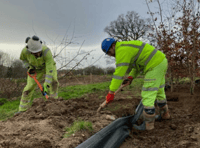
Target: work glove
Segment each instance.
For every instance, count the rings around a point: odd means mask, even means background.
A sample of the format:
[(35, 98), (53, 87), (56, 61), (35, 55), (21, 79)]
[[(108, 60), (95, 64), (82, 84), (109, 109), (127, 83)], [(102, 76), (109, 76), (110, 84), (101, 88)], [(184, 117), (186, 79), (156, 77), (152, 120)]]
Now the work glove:
[(128, 78), (124, 80), (122, 84), (125, 85), (130, 85), (132, 82), (133, 78), (134, 77), (130, 76)]
[(109, 92), (106, 97), (106, 104), (111, 103), (113, 101), (114, 97), (114, 93), (112, 94)]
[(28, 68), (28, 73), (31, 74), (35, 74), (35, 68), (29, 67)]
[(43, 92), (44, 92), (48, 93), (48, 89), (50, 86), (46, 83), (44, 83), (43, 86)]

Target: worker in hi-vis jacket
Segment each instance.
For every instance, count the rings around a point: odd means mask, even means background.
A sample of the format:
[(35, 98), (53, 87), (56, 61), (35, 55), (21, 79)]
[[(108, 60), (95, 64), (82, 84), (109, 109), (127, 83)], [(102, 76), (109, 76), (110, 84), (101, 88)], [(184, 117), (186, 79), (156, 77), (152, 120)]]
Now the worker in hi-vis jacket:
[[(149, 44), (138, 40), (127, 41), (123, 41), (119, 42), (112, 38), (105, 38), (102, 43), (102, 49), (107, 55), (115, 57), (116, 61), (116, 67), (111, 83), (109, 87), (109, 91), (106, 97), (106, 102), (109, 103), (114, 100), (114, 92), (119, 88), (122, 83), (126, 86), (131, 84), (132, 80), (136, 78), (139, 73), (143, 72), (145, 76), (144, 77), (144, 82), (141, 94), (142, 98), (142, 102), (144, 109), (142, 115), (143, 119), (145, 122), (146, 130), (150, 130), (154, 129), (155, 115), (155, 109), (154, 104), (156, 99), (162, 119), (170, 119), (170, 114), (169, 114), (167, 102), (164, 88), (165, 86), (165, 76), (168, 66), (168, 62), (166, 58), (164, 53), (156, 49)], [(128, 78), (124, 80), (124, 76), (129, 67), (131, 69)]]
[[(47, 46), (43, 45), (41, 40), (36, 36), (31, 37), (33, 38), (27, 37), (26, 40), (27, 46), (23, 49), (20, 56), (20, 60), (22, 60), (25, 66), (30, 74), (37, 74), (37, 79), (39, 82), (45, 73), (45, 81), (43, 85), (43, 89), (45, 93), (46, 92), (50, 93), (50, 97), (52, 97), (56, 99), (58, 98), (58, 86), (59, 84), (57, 79), (57, 75), (56, 64), (52, 56), (52, 54), (50, 50)], [(29, 76), (27, 76), (27, 84), (24, 89), (22, 95), (19, 107), (19, 111), (15, 115), (25, 111), (30, 107), (31, 99), (37, 85), (33, 78)]]

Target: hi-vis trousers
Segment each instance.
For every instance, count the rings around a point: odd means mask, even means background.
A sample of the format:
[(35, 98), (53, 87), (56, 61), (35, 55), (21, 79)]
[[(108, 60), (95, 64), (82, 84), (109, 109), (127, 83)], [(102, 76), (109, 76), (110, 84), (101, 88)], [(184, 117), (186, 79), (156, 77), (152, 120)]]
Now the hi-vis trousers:
[[(29, 107), (30, 109), (31, 103), (31, 99), (35, 90), (35, 89), (37, 86), (37, 84), (34, 79), (28, 76), (27, 77), (27, 84), (24, 89), (22, 95), (19, 107), (19, 111), (26, 111)], [(50, 97), (52, 97), (56, 99), (58, 98), (58, 86), (59, 84), (57, 78), (57, 74), (56, 65), (53, 71), (52, 85), (51, 83), (49, 90), (47, 91), (50, 92)], [(45, 69), (43, 70), (36, 70), (37, 75), (36, 77), (38, 81), (40, 81), (45, 73)]]
[(154, 103), (157, 98), (157, 103), (166, 103), (166, 97), (164, 87), (165, 89), (165, 76), (168, 66), (168, 62), (166, 58), (161, 62), (161, 63), (152, 69), (148, 71), (145, 75), (144, 82), (142, 89), (142, 93), (141, 94), (142, 98), (142, 102), (145, 107), (150, 108), (154, 108)]

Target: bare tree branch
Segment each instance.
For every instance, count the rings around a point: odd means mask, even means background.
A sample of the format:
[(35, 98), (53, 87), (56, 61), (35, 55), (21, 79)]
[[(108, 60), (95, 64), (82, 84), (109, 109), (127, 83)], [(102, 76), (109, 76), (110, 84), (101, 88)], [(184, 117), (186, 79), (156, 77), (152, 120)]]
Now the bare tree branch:
[(90, 56), (90, 52), (86, 54), (74, 67), (68, 72), (64, 75), (58, 78), (59, 79), (61, 79), (66, 76), (79, 65), (89, 54)]
[(58, 69), (59, 70), (65, 67), (71, 63), (78, 55), (81, 55), (79, 53), (81, 48), (85, 41), (86, 40), (84, 40), (81, 45), (76, 56), (73, 58), (66, 64)]
[(104, 54), (102, 54), (97, 60), (88, 66), (88, 67), (93, 65), (98, 61), (101, 59)]

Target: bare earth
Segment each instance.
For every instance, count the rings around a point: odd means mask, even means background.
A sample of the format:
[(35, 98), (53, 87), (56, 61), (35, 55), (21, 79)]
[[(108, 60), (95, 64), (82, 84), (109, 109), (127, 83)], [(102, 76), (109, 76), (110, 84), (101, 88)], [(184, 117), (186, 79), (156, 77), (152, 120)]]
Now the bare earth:
[[(136, 106), (139, 102), (141, 98), (135, 97), (133, 93), (125, 91), (120, 93), (116, 96), (115, 101), (106, 108), (98, 115), (96, 111), (100, 103), (102, 103), (107, 92), (90, 94), (88, 97), (69, 100), (57, 99), (50, 99), (46, 101), (42, 98), (35, 99), (31, 108), (18, 116), (10, 118), (6, 121), (0, 121), (0, 148), (73, 148), (81, 143), (107, 125), (113, 121), (106, 119), (106, 115), (114, 115), (116, 118), (133, 114)], [(170, 112), (172, 116), (172, 120), (155, 122), (155, 129), (152, 131), (137, 131), (133, 129), (129, 137), (122, 144), (119, 148), (143, 148), (147, 147), (156, 148), (196, 148), (200, 147), (200, 90), (199, 92), (200, 87), (196, 87), (196, 93), (193, 97), (189, 93), (189, 86), (185, 85), (181, 85), (176, 88), (176, 92), (173, 93), (167, 92), (168, 103)], [(92, 122), (94, 131), (90, 132), (86, 130), (77, 133), (68, 138), (63, 138), (64, 132), (65, 134), (64, 128), (71, 125), (76, 119), (80, 119)]]

